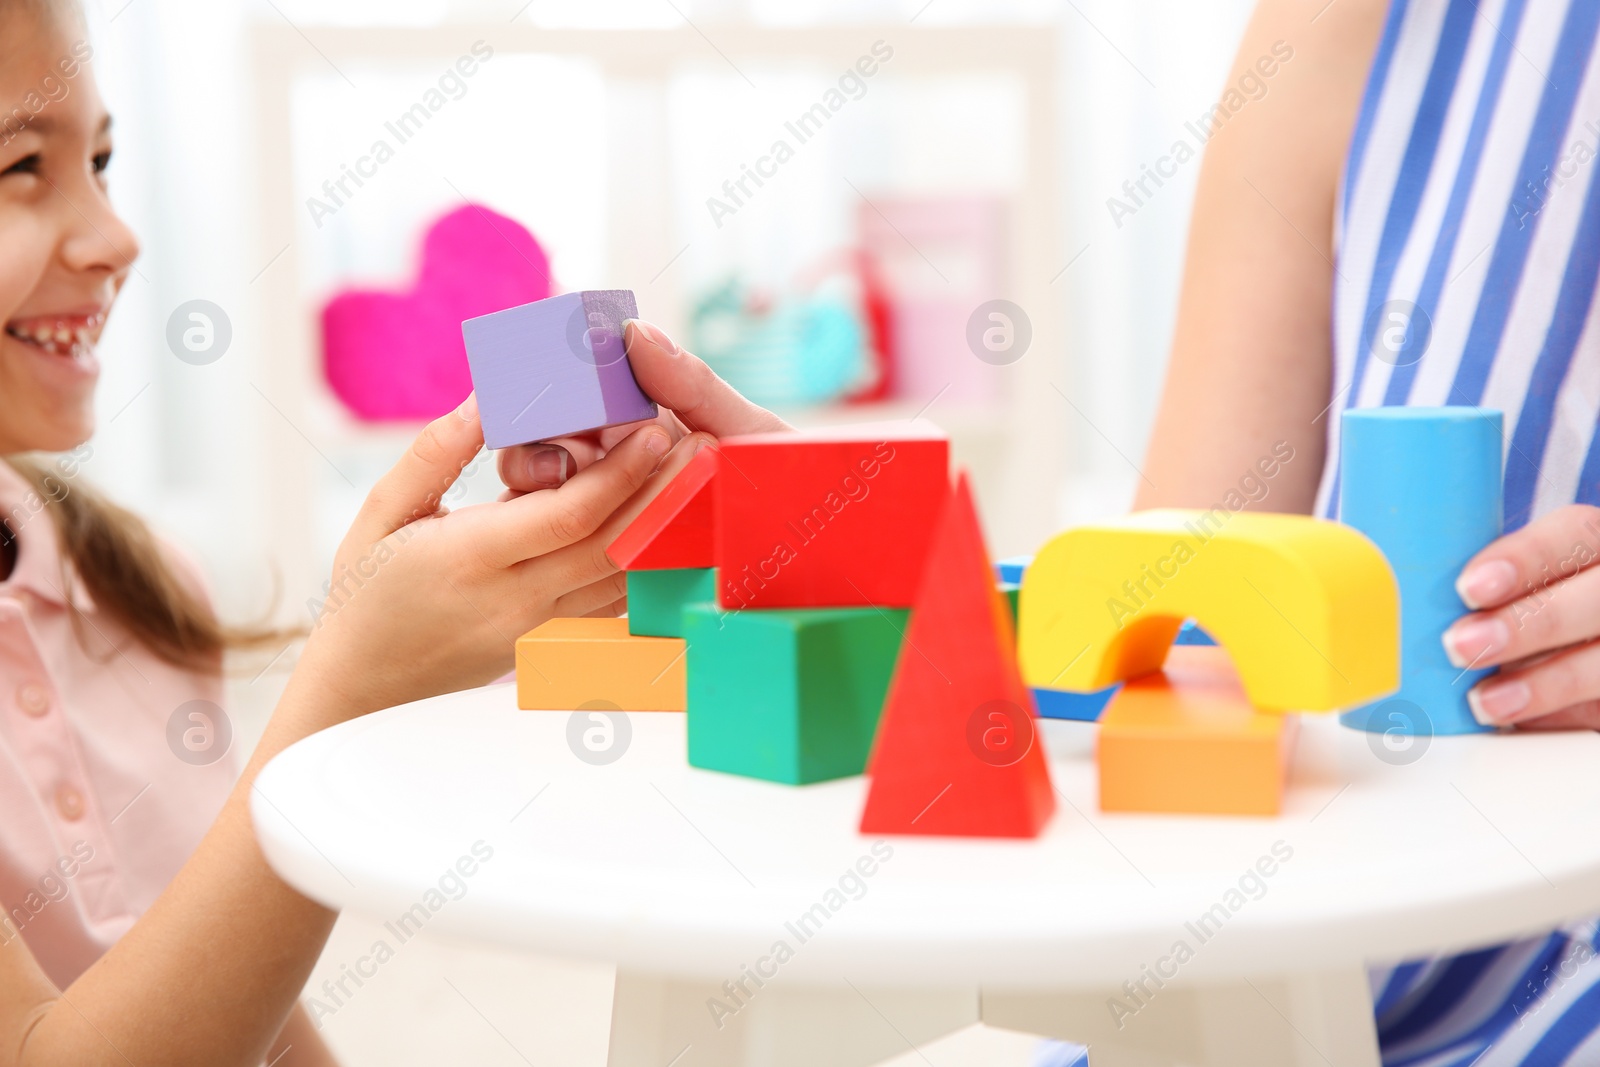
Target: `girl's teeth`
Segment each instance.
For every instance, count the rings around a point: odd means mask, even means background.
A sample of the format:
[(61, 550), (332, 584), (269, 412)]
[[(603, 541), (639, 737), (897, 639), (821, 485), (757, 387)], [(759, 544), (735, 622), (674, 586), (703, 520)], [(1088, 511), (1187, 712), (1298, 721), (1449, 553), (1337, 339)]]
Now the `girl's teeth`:
[(41, 325), (34, 328), (32, 335), (34, 341), (42, 345), (51, 339), (52, 335), (52, 331), (47, 327)]
[(54, 333), (54, 341), (59, 344), (68, 344), (72, 339), (72, 332), (64, 327), (58, 327)]

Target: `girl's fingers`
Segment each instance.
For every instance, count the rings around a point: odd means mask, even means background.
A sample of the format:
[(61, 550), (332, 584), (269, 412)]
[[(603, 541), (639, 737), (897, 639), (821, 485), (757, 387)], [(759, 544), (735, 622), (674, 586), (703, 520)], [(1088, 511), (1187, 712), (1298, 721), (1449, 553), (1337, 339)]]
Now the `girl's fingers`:
[(475, 395), (471, 395), (454, 411), (431, 422), (419, 434), (406, 453), (372, 488), (352, 525), (351, 533), (358, 536), (363, 544), (374, 544), (413, 520), (437, 513), (443, 496), (484, 445)]
[(588, 613), (585, 617), (596, 618), (614, 618), (625, 614), (627, 610), (627, 602), (625, 598), (611, 604), (597, 609)]
[(626, 574), (618, 572), (587, 585), (573, 590), (558, 598), (555, 604), (555, 617), (614, 617), (618, 612), (608, 610), (622, 603), (625, 611), (626, 592)]
[(1600, 707), (1600, 642), (1591, 642), (1540, 660), (1533, 665), (1515, 670), (1504, 670), (1481, 681), (1468, 692), (1468, 701), (1476, 718), (1485, 725), (1523, 724), (1559, 715), (1567, 717), (1563, 721), (1592, 715), (1594, 707)]
[(511, 566), (579, 543), (599, 529), (647, 480), (672, 445), (666, 432), (652, 425), (635, 433), (598, 461), (557, 488), (486, 506), (485, 516), (475, 528), (488, 542), (479, 551), (484, 560), (495, 566)]
[(705, 435), (692, 435), (677, 444), (661, 462), (658, 470), (626, 501), (614, 509), (591, 536), (520, 565), (529, 598), (537, 597), (539, 590), (579, 588), (616, 573), (618, 568), (605, 552), (609, 546), (638, 515), (711, 439)]
[(1572, 577), (1557, 581), (1493, 611), (1478, 612), (1459, 619), (1443, 634), (1443, 643), (1452, 663), (1463, 669), (1505, 665), (1524, 658), (1585, 642), (1600, 635), (1600, 567), (1579, 571)]
[(746, 399), (712, 371), (703, 361), (678, 347), (660, 328), (639, 319), (629, 319), (624, 326), (625, 348), (636, 379), (645, 393), (676, 414), (690, 431), (703, 431), (717, 437), (792, 429), (784, 420)]
[(576, 436), (501, 449), (496, 456), (498, 474), (513, 496), (557, 487), (601, 457), (603, 452), (598, 440), (592, 437)]
[(1466, 564), (1455, 585), (1463, 601), (1474, 610), (1497, 608), (1523, 597), (1536, 594), (1547, 586), (1573, 576), (1600, 559), (1600, 507), (1574, 504), (1553, 511), (1520, 529), (1493, 542)]

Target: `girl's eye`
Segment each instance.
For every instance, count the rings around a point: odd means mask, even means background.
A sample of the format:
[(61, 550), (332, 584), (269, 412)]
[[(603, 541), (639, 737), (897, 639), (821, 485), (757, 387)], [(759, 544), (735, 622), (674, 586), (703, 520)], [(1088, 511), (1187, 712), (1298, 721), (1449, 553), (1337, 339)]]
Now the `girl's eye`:
[(40, 154), (34, 153), (19, 160), (4, 170), (0, 172), (0, 177), (15, 174), (37, 174), (42, 164), (42, 158)]
[(97, 174), (104, 173), (108, 167), (113, 153), (109, 149), (95, 155), (92, 160), (94, 172)]

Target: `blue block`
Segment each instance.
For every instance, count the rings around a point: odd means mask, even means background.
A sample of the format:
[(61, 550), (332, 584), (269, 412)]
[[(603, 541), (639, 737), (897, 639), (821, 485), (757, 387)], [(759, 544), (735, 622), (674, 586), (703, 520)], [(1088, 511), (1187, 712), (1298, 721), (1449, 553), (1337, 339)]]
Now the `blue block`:
[(996, 561), (994, 565), (998, 578), (1002, 582), (1019, 584), (1022, 580), (1023, 572), (1033, 559), (1032, 555), (1010, 557)]
[(1114, 685), (1104, 689), (1092, 692), (1078, 692), (1038, 688), (1032, 691), (1037, 717), (1093, 722), (1097, 721), (1106, 705), (1120, 686)]
[(1183, 623), (1174, 641), (1174, 645), (1209, 646), (1214, 646), (1218, 643), (1191, 619)]
[(1344, 713), (1341, 720), (1348, 726), (1380, 733), (1398, 727), (1409, 734), (1414, 711), (1394, 716), (1390, 701), (1405, 701), (1426, 716), (1418, 733), (1453, 734), (1484, 732), (1469, 710), (1465, 694), (1488, 670), (1463, 671), (1451, 665), (1440, 642), (1444, 630), (1468, 610), (1453, 587), (1465, 563), (1502, 533), (1502, 414), (1498, 411), (1472, 407), (1386, 407), (1345, 411), (1342, 418), (1340, 518), (1367, 536), (1385, 553), (1395, 573), (1400, 591), (1401, 689), (1393, 696)]
[(495, 449), (657, 417), (657, 406), (639, 388), (624, 351), (621, 323), (638, 314), (632, 291), (608, 290), (569, 293), (463, 321), (462, 331), (487, 446)]

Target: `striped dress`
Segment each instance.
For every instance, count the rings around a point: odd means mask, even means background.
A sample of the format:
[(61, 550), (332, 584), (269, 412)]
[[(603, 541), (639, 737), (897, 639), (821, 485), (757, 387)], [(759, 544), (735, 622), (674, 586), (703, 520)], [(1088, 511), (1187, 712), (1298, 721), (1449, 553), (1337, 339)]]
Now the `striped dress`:
[[(1335, 367), (1333, 406), (1480, 404), (1505, 412), (1504, 503), (1508, 531), (1563, 503), (1600, 503), (1600, 301), (1596, 300), (1600, 255), (1600, 0), (1393, 0), (1359, 113), (1339, 194), (1333, 312)], [(1591, 920), (1543, 936), (1452, 957), (1404, 962), (1373, 968), (1373, 992), (1385, 1067), (1546, 1067), (1600, 1064), (1600, 939)], [(1319, 492), (1318, 514), (1337, 515), (1338, 421), (1330, 419), (1330, 455)]]

